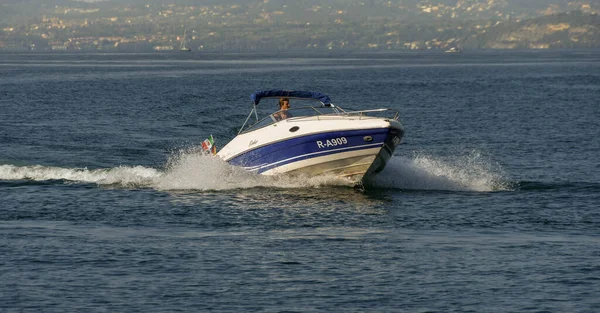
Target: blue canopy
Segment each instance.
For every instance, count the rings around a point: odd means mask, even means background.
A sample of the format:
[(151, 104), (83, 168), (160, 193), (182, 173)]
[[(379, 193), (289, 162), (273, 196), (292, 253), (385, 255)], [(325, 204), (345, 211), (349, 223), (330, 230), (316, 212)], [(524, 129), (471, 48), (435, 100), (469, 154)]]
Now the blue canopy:
[(251, 101), (257, 106), (262, 98), (274, 98), (281, 97), (303, 99), (312, 99), (321, 101), (325, 105), (331, 104), (330, 98), (326, 95), (318, 92), (304, 91), (282, 90), (268, 90), (264, 91), (258, 91), (254, 93), (250, 96)]

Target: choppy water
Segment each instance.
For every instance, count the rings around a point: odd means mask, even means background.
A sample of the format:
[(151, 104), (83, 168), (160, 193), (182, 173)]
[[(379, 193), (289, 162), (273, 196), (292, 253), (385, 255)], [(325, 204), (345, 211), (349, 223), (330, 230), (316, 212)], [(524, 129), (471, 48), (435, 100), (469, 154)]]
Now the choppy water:
[[(364, 54), (311, 56), (160, 54), (0, 54), (0, 299), (1, 312), (332, 312), (600, 312), (600, 145), (599, 136), (600, 53), (596, 51), (577, 52), (424, 54)], [(329, 95), (335, 104), (353, 109), (387, 107), (399, 110), (406, 134), (389, 165), (364, 193), (358, 193), (335, 177), (299, 178), (255, 176), (197, 152), (201, 141), (211, 133), (221, 146), (233, 137), (249, 111), (249, 94), (256, 90), (276, 88), (320, 91)]]

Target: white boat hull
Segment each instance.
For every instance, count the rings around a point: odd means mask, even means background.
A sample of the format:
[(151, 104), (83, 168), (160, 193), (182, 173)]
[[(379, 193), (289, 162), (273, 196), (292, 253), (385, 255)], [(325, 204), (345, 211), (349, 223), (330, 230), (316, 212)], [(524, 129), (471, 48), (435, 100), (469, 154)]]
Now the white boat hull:
[(359, 116), (321, 116), (312, 117), (291, 118), (239, 135), (221, 149), (218, 155), (231, 164), (265, 175), (291, 174), (292, 175), (303, 174), (311, 176), (322, 175), (334, 175), (347, 178), (354, 183), (361, 182), (365, 176), (370, 176), (382, 170), (402, 138), (403, 132), (401, 124), (395, 120), (373, 117)]

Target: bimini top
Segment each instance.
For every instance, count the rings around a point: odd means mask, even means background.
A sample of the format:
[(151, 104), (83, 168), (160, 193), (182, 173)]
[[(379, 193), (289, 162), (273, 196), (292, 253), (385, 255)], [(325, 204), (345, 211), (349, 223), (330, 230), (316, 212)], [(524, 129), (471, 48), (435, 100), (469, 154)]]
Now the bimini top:
[(258, 104), (262, 98), (274, 98), (281, 97), (301, 99), (313, 99), (318, 100), (325, 105), (330, 105), (331, 103), (329, 96), (318, 92), (305, 91), (283, 90), (268, 90), (264, 91), (258, 91), (252, 94), (250, 98), (254, 105), (258, 105)]

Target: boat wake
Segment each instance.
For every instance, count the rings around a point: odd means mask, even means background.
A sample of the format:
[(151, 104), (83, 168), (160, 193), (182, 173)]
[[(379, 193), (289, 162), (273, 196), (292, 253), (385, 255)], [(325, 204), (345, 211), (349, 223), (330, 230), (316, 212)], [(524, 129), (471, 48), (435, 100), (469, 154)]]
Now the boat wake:
[(171, 157), (167, 164), (165, 172), (155, 181), (154, 188), (161, 190), (215, 190), (244, 189), (261, 187), (282, 188), (315, 188), (325, 186), (351, 186), (350, 181), (334, 176), (306, 177), (272, 176), (266, 176), (249, 172), (240, 167), (232, 166), (219, 158), (205, 155), (198, 148), (179, 152)]
[(147, 187), (151, 186), (155, 179), (160, 176), (160, 171), (154, 169), (141, 166), (127, 167), (129, 166), (122, 166), (106, 169), (96, 169), (92, 170), (85, 168), (63, 168), (57, 167), (36, 165), (32, 166), (20, 166), (5, 164), (0, 166), (0, 180), (9, 181), (20, 181), (24, 180), (40, 182), (45, 181), (60, 181), (74, 183), (93, 183), (106, 186), (113, 185), (132, 188), (139, 187)]
[(396, 156), (389, 161), (384, 171), (377, 175), (372, 183), (376, 188), (389, 188), (411, 190), (465, 191), (473, 191), (482, 192), (514, 190), (514, 184), (506, 179), (500, 166), (489, 160), (476, 151), (471, 151), (467, 154), (444, 159), (428, 155), (424, 153), (417, 153), (411, 158)]
[[(79, 183), (91, 183), (106, 187), (129, 188), (150, 188), (158, 190), (222, 190), (245, 189), (262, 187), (275, 188), (315, 188), (331, 186), (351, 186), (350, 181), (334, 176), (305, 177), (271, 176), (258, 175), (230, 165), (218, 158), (205, 155), (196, 148), (178, 151), (172, 155), (163, 169), (158, 169), (141, 166), (122, 166), (104, 169), (66, 168), (36, 165), (30, 166), (20, 166), (8, 164), (0, 165), (0, 180), (5, 182), (24, 181), (42, 182), (57, 181), (74, 184)], [(499, 168), (492, 165), (474, 152), (466, 157), (460, 157), (453, 161), (443, 161), (438, 158), (421, 154), (410, 158), (399, 156), (392, 158), (384, 171), (368, 184), (371, 188), (380, 189), (430, 190), (453, 191), (488, 191), (511, 190), (510, 184), (503, 177)]]

